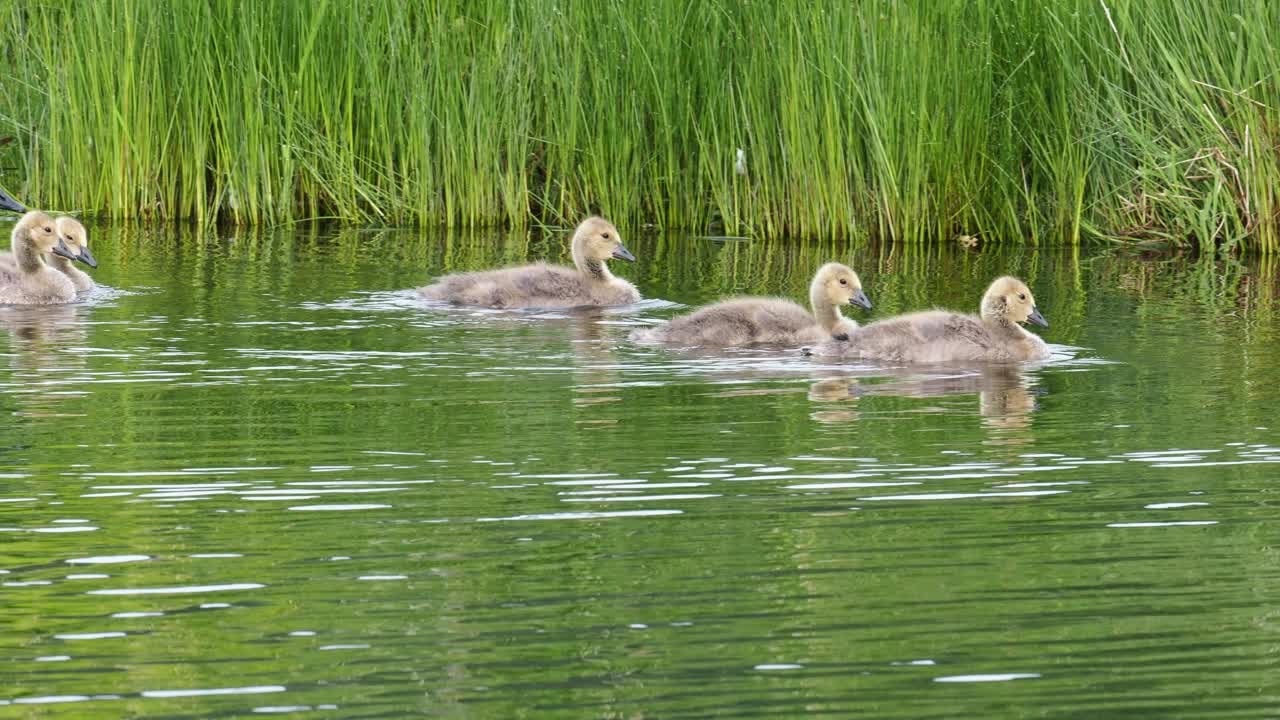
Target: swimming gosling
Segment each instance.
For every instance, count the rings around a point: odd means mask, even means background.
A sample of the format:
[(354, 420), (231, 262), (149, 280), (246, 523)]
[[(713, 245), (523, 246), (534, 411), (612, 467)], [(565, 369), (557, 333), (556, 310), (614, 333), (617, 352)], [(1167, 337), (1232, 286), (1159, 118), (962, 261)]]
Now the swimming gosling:
[(574, 232), (571, 246), (575, 269), (539, 262), (528, 265), (492, 270), (452, 274), (441, 278), (434, 284), (418, 288), (419, 295), (426, 299), (497, 308), (555, 308), (630, 304), (640, 301), (640, 294), (632, 284), (611, 274), (604, 263), (610, 258), (632, 262), (636, 259), (625, 247), (615, 226), (603, 218), (591, 217), (581, 223)]
[(1019, 326), (1026, 321), (1048, 328), (1048, 323), (1035, 306), (1034, 298), (1025, 284), (1014, 277), (1005, 276), (995, 280), (983, 295), (980, 317), (939, 310), (912, 313), (871, 323), (850, 333), (846, 341), (834, 340), (822, 343), (813, 350), (814, 355), (914, 364), (973, 361), (1023, 361), (1042, 360), (1050, 357), (1048, 346), (1042, 339)]
[(857, 328), (857, 323), (842, 316), (839, 306), (854, 304), (870, 310), (872, 304), (863, 291), (857, 274), (845, 265), (833, 262), (822, 266), (811, 281), (809, 293), (812, 315), (796, 302), (780, 298), (735, 298), (715, 303), (689, 314), (675, 317), (665, 325), (633, 331), (629, 338), (642, 342), (663, 342), (688, 346), (715, 346), (726, 347), (758, 344), (797, 345), (822, 342), (836, 336), (845, 336)]
[[(55, 219), (55, 226), (60, 240), (70, 255), (66, 256), (53, 253), (42, 256), (45, 263), (70, 278), (76, 290), (80, 292), (91, 290), (96, 285), (91, 277), (86, 273), (73, 266), (71, 257), (93, 268), (97, 268), (97, 261), (88, 248), (87, 232), (80, 222), (69, 216), (61, 216)], [(0, 278), (18, 276), (16, 256), (11, 252), (0, 252)]]
[(73, 301), (76, 296), (76, 290), (70, 278), (45, 264), (41, 256), (51, 252), (65, 256), (71, 255), (59, 238), (53, 218), (39, 210), (25, 213), (12, 230), (12, 249), (16, 263), (11, 272), (0, 271), (0, 304), (59, 304)]

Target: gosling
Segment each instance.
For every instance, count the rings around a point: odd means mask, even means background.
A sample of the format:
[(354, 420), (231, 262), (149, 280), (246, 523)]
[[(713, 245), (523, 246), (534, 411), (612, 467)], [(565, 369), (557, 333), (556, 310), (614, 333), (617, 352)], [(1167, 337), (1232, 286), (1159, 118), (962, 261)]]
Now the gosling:
[(418, 288), (419, 295), (425, 299), (496, 308), (557, 308), (632, 304), (640, 300), (640, 294), (632, 284), (611, 274), (605, 264), (608, 258), (634, 262), (635, 258), (623, 244), (615, 226), (603, 218), (590, 216), (577, 227), (572, 238), (574, 269), (540, 262), (527, 265), (493, 270), (452, 274), (441, 278), (434, 284)]
[(816, 355), (911, 364), (975, 361), (1034, 361), (1050, 358), (1049, 348), (1042, 339), (1019, 326), (1027, 321), (1046, 328), (1049, 324), (1037, 309), (1031, 292), (1023, 282), (1007, 275), (995, 280), (983, 295), (980, 317), (939, 310), (912, 313), (871, 323), (850, 333), (847, 340), (832, 340), (818, 345), (812, 352)]
[[(46, 264), (70, 278), (77, 292), (89, 291), (95, 287), (95, 283), (89, 275), (75, 267), (69, 258), (73, 258), (93, 268), (97, 268), (97, 261), (88, 248), (87, 232), (80, 222), (69, 216), (59, 216), (54, 223), (61, 242), (70, 255), (65, 256), (54, 253), (44, 255), (43, 259)], [(16, 277), (18, 273), (16, 256), (11, 252), (0, 252), (0, 277)]]
[(796, 302), (779, 298), (735, 298), (715, 303), (686, 315), (675, 317), (665, 325), (633, 331), (629, 338), (641, 342), (662, 342), (688, 346), (712, 346), (727, 347), (763, 344), (793, 346), (830, 340), (833, 336), (846, 337), (858, 327), (855, 321), (843, 317), (838, 307), (852, 303), (869, 310), (872, 306), (855, 272), (843, 264), (832, 262), (822, 266), (811, 281), (809, 293), (812, 315)]
[(0, 269), (0, 304), (42, 305), (67, 303), (76, 299), (76, 290), (70, 278), (45, 264), (41, 256), (51, 252), (68, 258), (72, 255), (59, 238), (53, 218), (41, 211), (31, 211), (22, 216), (12, 231), (12, 250), (16, 262), (11, 271)]

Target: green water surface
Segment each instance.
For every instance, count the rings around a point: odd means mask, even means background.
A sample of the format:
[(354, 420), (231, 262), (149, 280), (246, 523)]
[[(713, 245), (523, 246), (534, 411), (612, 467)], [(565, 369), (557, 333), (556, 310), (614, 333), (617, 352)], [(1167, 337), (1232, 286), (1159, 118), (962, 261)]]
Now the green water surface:
[[(0, 309), (0, 715), (19, 717), (238, 717), (280, 712), (304, 717), (631, 718), (762, 717), (1280, 718), (1280, 558), (1274, 521), (1280, 494), (1280, 391), (1276, 267), (1092, 250), (944, 246), (928, 249), (712, 241), (678, 234), (626, 233), (638, 264), (616, 268), (651, 299), (635, 307), (585, 313), (500, 312), (425, 306), (406, 290), (442, 272), (565, 255), (563, 235), (297, 230), (242, 234), (90, 227), (100, 288), (77, 306)], [(811, 360), (794, 351), (689, 352), (629, 344), (628, 330), (730, 292), (803, 295), (811, 271), (832, 258), (857, 268), (876, 309), (849, 313), (864, 320), (934, 305), (970, 309), (992, 277), (1009, 272), (1026, 278), (1050, 323), (1056, 360), (1038, 367), (977, 371), (889, 368)]]

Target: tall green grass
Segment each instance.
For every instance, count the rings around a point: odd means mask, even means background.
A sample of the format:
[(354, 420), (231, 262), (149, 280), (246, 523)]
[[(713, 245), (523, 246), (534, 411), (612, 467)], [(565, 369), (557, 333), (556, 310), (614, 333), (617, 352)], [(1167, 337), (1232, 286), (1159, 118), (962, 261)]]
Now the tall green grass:
[[(1074, 241), (1091, 236), (1272, 251), (1280, 245), (1280, 4), (1264, 0), (1058, 0), (888, 0), (793, 2), (650, 0), (363, 0), (0, 0), (0, 137), (0, 183), (32, 205), (78, 208), (119, 218), (177, 218), (257, 224), (328, 216), (356, 223), (478, 225), (570, 222), (587, 212), (603, 212), (618, 221), (760, 236), (870, 235), (920, 241), (974, 235), (993, 241)], [(746, 156), (746, 174), (734, 172), (739, 148)]]

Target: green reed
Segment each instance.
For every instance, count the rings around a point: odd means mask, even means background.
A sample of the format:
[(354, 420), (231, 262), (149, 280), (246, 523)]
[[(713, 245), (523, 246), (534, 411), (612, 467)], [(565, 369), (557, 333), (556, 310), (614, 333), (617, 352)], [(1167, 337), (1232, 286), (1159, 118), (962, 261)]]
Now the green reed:
[[(0, 137), (0, 183), (31, 204), (132, 218), (183, 218), (253, 224), (331, 216), (354, 223), (484, 225), (569, 224), (587, 212), (604, 212), (618, 221), (760, 236), (876, 236), (910, 240), (1077, 241), (1082, 237), (1272, 251), (1280, 242), (1280, 5), (1262, 0), (1139, 2), (1135, 0), (937, 0), (794, 3), (658, 0), (569, 3), (498, 0), (281, 0), (275, 2), (180, 0), (0, 0)], [(745, 156), (746, 174), (734, 171), (739, 148)]]

